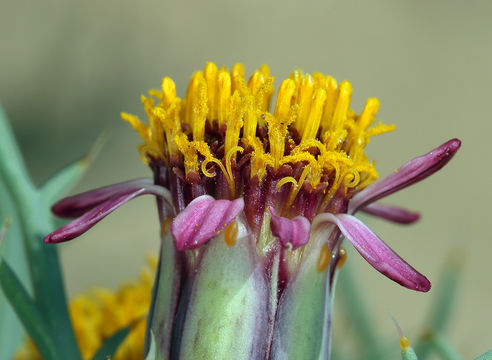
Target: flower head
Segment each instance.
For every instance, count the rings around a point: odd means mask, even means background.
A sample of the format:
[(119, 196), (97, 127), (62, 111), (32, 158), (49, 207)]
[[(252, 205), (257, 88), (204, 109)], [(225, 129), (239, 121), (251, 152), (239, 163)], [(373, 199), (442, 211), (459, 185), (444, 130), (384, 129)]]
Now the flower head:
[[(209, 62), (203, 71), (193, 74), (184, 100), (177, 97), (175, 85), (170, 78), (164, 78), (160, 90), (152, 90), (142, 100), (148, 119), (147, 125), (133, 115), (123, 113), (122, 117), (139, 133), (143, 141), (139, 149), (142, 160), (153, 169), (154, 179), (139, 179), (106, 187), (62, 200), (53, 207), (54, 214), (79, 218), (47, 236), (45, 242), (61, 242), (80, 235), (121, 205), (139, 195), (150, 194), (156, 195), (163, 237), (159, 279), (154, 290), (154, 304), (151, 313), (153, 330), (160, 339), (160, 353), (190, 357), (207, 354), (214, 357), (238, 354), (264, 358), (267, 353), (273, 358), (286, 354), (304, 356), (307, 350), (314, 356), (327, 353), (326, 337), (331, 327), (329, 305), (332, 281), (337, 268), (344, 260), (341, 244), (342, 234), (374, 268), (391, 279), (410, 289), (428, 292), (431, 282), (401, 258), (353, 214), (360, 210), (398, 223), (410, 223), (418, 219), (418, 213), (374, 202), (427, 177), (443, 167), (460, 147), (460, 140), (452, 139), (423, 156), (412, 160), (380, 182), (374, 182), (378, 176), (373, 164), (363, 152), (371, 137), (393, 130), (394, 126), (374, 123), (379, 104), (378, 99), (370, 98), (359, 115), (350, 109), (351, 85), (346, 80), (338, 85), (333, 78), (317, 73), (310, 75), (295, 71), (280, 84), (272, 111), (269, 106), (275, 88), (268, 67), (263, 66), (245, 81), (243, 65), (237, 64), (229, 71)], [(215, 316), (205, 299), (219, 298), (226, 309), (218, 308), (219, 316)], [(249, 340), (240, 344), (231, 337), (232, 332), (242, 334)], [(303, 308), (302, 327), (296, 315)], [(289, 324), (294, 322), (298, 332), (294, 335)], [(323, 338), (312, 336), (313, 331)]]
[[(259, 229), (263, 214), (269, 205), (280, 214), (290, 216), (302, 215), (312, 220), (315, 214), (326, 210), (338, 192), (348, 197), (364, 188), (377, 178), (377, 171), (364, 153), (370, 137), (394, 130), (394, 126), (379, 124), (372, 127), (379, 104), (378, 99), (369, 99), (361, 114), (357, 115), (349, 108), (352, 88), (347, 80), (338, 85), (332, 77), (317, 73), (311, 75), (296, 71), (280, 85), (273, 111), (269, 111), (273, 89), (273, 79), (267, 66), (263, 66), (246, 81), (242, 65), (236, 63), (231, 72), (208, 62), (203, 72), (196, 72), (191, 79), (185, 99), (177, 98), (174, 82), (169, 78), (163, 78), (161, 90), (149, 90), (150, 97), (141, 97), (149, 120), (147, 126), (135, 116), (123, 112), (122, 117), (138, 131), (144, 142), (139, 148), (142, 160), (153, 168), (166, 167), (177, 179), (167, 178), (163, 185), (171, 188), (179, 212), (198, 195), (208, 194), (217, 199), (231, 199), (242, 197), (246, 198), (245, 211), (250, 227)], [(260, 201), (247, 201), (253, 197)]]

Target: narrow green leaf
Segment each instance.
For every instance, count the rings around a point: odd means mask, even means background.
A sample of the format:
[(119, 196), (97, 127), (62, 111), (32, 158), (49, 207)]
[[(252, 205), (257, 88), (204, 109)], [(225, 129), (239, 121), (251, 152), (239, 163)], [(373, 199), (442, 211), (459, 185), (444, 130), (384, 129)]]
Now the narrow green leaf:
[(9, 124), (5, 113), (0, 104), (0, 172), (7, 183), (11, 181), (17, 181), (20, 187), (34, 189), (27, 171), (24, 165), (21, 154), (16, 142), (11, 128)]
[(431, 349), (434, 349), (440, 355), (443, 360), (464, 360), (459, 353), (454, 348), (444, 336), (438, 333), (433, 332), (429, 334), (428, 339)]
[(53, 335), (57, 350), (62, 357), (77, 360), (81, 358), (70, 321), (62, 276), (57, 251), (54, 246), (46, 246), (43, 242), (43, 237), (54, 230), (51, 216), (47, 210), (40, 194), (34, 187), (25, 168), (22, 157), (16, 144), (11, 130), (4, 114), (0, 108), (0, 176), (14, 204), (21, 226), (30, 273), (34, 296), (34, 300), (46, 320), (49, 329)]
[[(32, 288), (29, 276), (29, 266), (27, 262), (22, 231), (16, 208), (10, 195), (0, 175), (0, 223), (7, 218), (12, 218), (12, 223), (7, 234), (5, 236), (0, 251), (0, 257), (12, 264), (12, 268), (25, 288), (30, 294)], [(0, 288), (0, 359), (10, 359), (14, 358), (15, 351), (20, 347), (26, 336), (25, 331), (17, 316)]]
[(457, 257), (452, 257), (445, 266), (441, 280), (437, 284), (436, 288), (437, 292), (431, 314), (429, 323), (425, 325), (427, 328), (426, 333), (419, 340), (415, 348), (421, 360), (425, 360), (433, 347), (436, 348), (429, 341), (434, 333), (444, 334), (445, 329), (451, 315), (456, 298), (458, 288), (461, 275), (462, 261)]
[(418, 360), (418, 358), (413, 348), (411, 347), (409, 347), (405, 349), (402, 349), (401, 353), (402, 357), (402, 360)]
[(99, 137), (86, 156), (79, 160), (74, 162), (53, 175), (48, 181), (39, 188), (44, 202), (46, 204), (45, 208), (49, 209), (53, 203), (60, 199), (64, 194), (80, 180), (90, 166), (93, 161), (97, 156), (106, 140), (107, 136), (104, 134)]
[(475, 360), (492, 360), (492, 350), (489, 351), (481, 355), (474, 359)]
[(45, 359), (61, 359), (57, 353), (56, 348), (51, 338), (49, 329), (45, 321), (36, 305), (29, 296), (26, 290), (5, 260), (0, 263), (0, 283), (5, 294), (31, 338), (36, 345), (41, 355)]
[(111, 358), (116, 352), (118, 348), (125, 339), (130, 332), (132, 327), (127, 327), (117, 331), (110, 337), (106, 340), (102, 346), (101, 346), (91, 360), (107, 360), (109, 355)]
[(367, 304), (364, 300), (368, 297), (362, 293), (360, 285), (357, 284), (350, 264), (348, 264), (340, 270), (340, 278), (338, 282), (339, 289), (337, 293), (342, 299), (342, 303), (344, 307), (345, 313), (351, 323), (355, 324), (354, 329), (358, 336), (359, 342), (364, 349), (368, 358), (381, 359), (385, 357), (381, 352), (381, 347), (376, 330), (369, 315), (370, 313)]
[(40, 190), (47, 209), (60, 198), (73, 186), (74, 186), (87, 170), (89, 164), (85, 157), (64, 168), (50, 178), (46, 183), (41, 186)]

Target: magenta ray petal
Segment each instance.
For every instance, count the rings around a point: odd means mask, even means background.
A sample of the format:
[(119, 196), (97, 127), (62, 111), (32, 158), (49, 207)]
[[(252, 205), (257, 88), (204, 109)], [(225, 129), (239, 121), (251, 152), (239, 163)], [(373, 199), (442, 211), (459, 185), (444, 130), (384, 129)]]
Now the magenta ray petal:
[(389, 278), (407, 288), (419, 291), (426, 292), (430, 289), (431, 285), (428, 279), (408, 264), (366, 226), (359, 220), (353, 216), (346, 214), (341, 214), (335, 215), (328, 213), (324, 213), (317, 216), (313, 222), (313, 228), (319, 224), (325, 222), (336, 224), (342, 233), (352, 244), (361, 255), (367, 261), (377, 270)]
[(62, 199), (52, 206), (52, 211), (56, 216), (66, 218), (75, 218), (80, 216), (114, 196), (124, 194), (142, 187), (152, 185), (152, 179), (145, 178), (141, 178), (115, 184), (92, 190), (79, 194)]
[(306, 244), (309, 240), (311, 225), (308, 219), (302, 216), (298, 216), (292, 219), (284, 218), (286, 217), (276, 216), (275, 211), (272, 207), (270, 207), (271, 217), (271, 230), (274, 236), (278, 237), (284, 247), (290, 247), (294, 250)]
[(391, 174), (382, 180), (370, 185), (355, 195), (349, 203), (348, 213), (352, 214), (371, 203), (424, 179), (439, 170), (449, 162), (461, 145), (461, 141), (457, 139), (452, 139), (424, 155), (416, 158), (407, 163)]
[(154, 185), (149, 185), (144, 187), (139, 187), (135, 189), (130, 189), (121, 194), (117, 194), (94, 207), (93, 207), (83, 215), (58, 229), (45, 237), (44, 242), (47, 243), (57, 243), (67, 241), (79, 236), (84, 233), (112, 212), (122, 205), (134, 198), (146, 194), (152, 194), (161, 197), (169, 208), (172, 208), (171, 195), (168, 190), (160, 186)]
[(401, 224), (412, 224), (420, 219), (420, 214), (415, 212), (410, 211), (406, 209), (395, 206), (387, 205), (376, 203), (371, 203), (360, 210), (368, 214), (382, 218), (389, 221)]
[(191, 201), (183, 211), (178, 214), (171, 224), (171, 232), (178, 250), (184, 250), (196, 248), (205, 243), (213, 237), (217, 235), (223, 230), (243, 211), (244, 205), (244, 200), (240, 198), (233, 200), (216, 200), (212, 197), (208, 195), (202, 195)]

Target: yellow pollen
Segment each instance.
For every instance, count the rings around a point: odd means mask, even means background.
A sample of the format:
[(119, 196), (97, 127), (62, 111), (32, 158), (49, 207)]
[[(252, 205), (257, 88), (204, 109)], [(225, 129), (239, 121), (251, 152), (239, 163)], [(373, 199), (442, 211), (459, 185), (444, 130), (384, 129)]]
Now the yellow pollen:
[(224, 70), (220, 70), (218, 77), (218, 85), (219, 95), (217, 107), (218, 115), (218, 122), (219, 126), (226, 124), (229, 117), (230, 110), (231, 88), (231, 78), (229, 73)]
[(273, 81), (269, 67), (264, 64), (246, 80), (243, 64), (235, 64), (230, 72), (225, 67), (218, 68), (214, 63), (207, 63), (203, 71), (194, 72), (183, 100), (177, 96), (175, 83), (168, 76), (162, 80), (161, 89), (149, 91), (150, 97), (142, 96), (142, 102), (149, 121), (145, 125), (138, 117), (125, 113), (120, 114), (139, 134), (144, 143), (138, 147), (142, 160), (146, 163), (162, 162), (167, 165), (172, 157), (177, 160), (173, 164), (183, 164), (185, 173), (196, 172), (199, 176), (212, 177), (217, 175), (210, 165), (222, 171), (229, 188), (229, 197), (242, 196), (242, 175), (239, 185), (232, 169), (244, 158), (249, 166), (251, 178), (258, 177), (259, 182), (263, 181), (270, 168), (276, 171), (283, 167), (296, 169), (295, 174), (278, 180), (277, 189), (287, 183), (293, 183), (285, 209), (291, 207), (305, 181), (315, 190), (321, 181), (325, 181), (324, 196), (321, 207), (327, 205), (339, 188), (360, 190), (376, 179), (378, 175), (373, 164), (364, 153), (365, 148), (373, 136), (392, 131), (394, 127), (379, 123), (374, 125), (379, 103), (377, 99), (370, 98), (359, 116), (350, 107), (352, 87), (347, 80), (338, 85), (332, 77), (317, 73), (310, 75), (297, 70), (281, 83), (272, 112), (270, 112), (270, 101), (274, 92)]
[(399, 341), (401, 349), (404, 350), (408, 349), (410, 346), (410, 341), (407, 336), (402, 336)]
[(331, 252), (327, 245), (323, 245), (321, 248), (317, 264), (317, 271), (319, 272), (323, 272), (328, 266), (330, 261), (331, 253)]
[(166, 218), (161, 224), (161, 230), (162, 234), (167, 234), (169, 232), (170, 228), (170, 227), (172, 220), (171, 218)]
[(231, 247), (235, 245), (237, 235), (238, 231), (238, 226), (236, 221), (235, 221), (228, 225), (227, 227), (224, 234), (224, 239), (227, 245)]
[(218, 88), (217, 84), (218, 68), (214, 63), (210, 62), (206, 64), (204, 71), (204, 76), (207, 83), (207, 89), (208, 103), (207, 103), (209, 110), (209, 121), (217, 120), (217, 102)]
[(176, 98), (176, 89), (175, 84), (172, 79), (168, 78), (170, 77), (165, 77), (162, 82), (161, 87), (162, 87), (163, 99), (163, 104), (166, 108), (167, 107), (171, 106), (174, 102)]
[(345, 249), (344, 248), (340, 248), (339, 253), (339, 260), (337, 264), (337, 268), (340, 268), (344, 266), (346, 262), (347, 258), (347, 253)]

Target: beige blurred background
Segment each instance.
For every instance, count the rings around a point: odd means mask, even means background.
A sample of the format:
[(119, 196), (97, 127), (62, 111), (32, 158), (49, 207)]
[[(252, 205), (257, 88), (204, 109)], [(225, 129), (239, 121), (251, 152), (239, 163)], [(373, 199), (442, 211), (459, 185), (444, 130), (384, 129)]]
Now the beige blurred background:
[[(464, 272), (456, 311), (449, 330), (449, 338), (467, 359), (492, 348), (492, 283), (490, 210), (492, 173), (489, 155), (492, 129), (490, 110), (492, 75), (492, 1), (280, 1), (115, 1), (23, 1), (3, 0), (0, 5), (0, 100), (9, 116), (34, 179), (39, 183), (55, 171), (85, 153), (102, 131), (109, 130), (111, 136), (103, 151), (75, 192), (150, 174), (137, 155), (138, 136), (118, 117), (121, 111), (143, 114), (138, 96), (149, 88), (159, 86), (161, 77), (168, 75), (175, 80), (180, 94), (184, 95), (189, 75), (209, 61), (229, 66), (238, 61), (243, 62), (249, 73), (264, 62), (270, 65), (277, 84), (292, 70), (299, 67), (308, 72), (321, 71), (341, 80), (350, 80), (354, 88), (352, 108), (360, 112), (367, 97), (377, 97), (382, 101), (378, 119), (398, 126), (396, 132), (372, 140), (368, 150), (383, 177), (406, 161), (453, 137), (462, 139), (463, 147), (450, 165), (432, 178), (392, 197), (391, 201), (421, 211), (423, 218), (416, 226), (401, 227), (371, 219), (366, 220), (380, 236), (412, 264), (428, 276), (436, 287), (443, 264), (453, 250), (464, 260)], [(142, 267), (146, 253), (157, 252), (158, 230), (153, 198), (148, 197), (129, 203), (80, 239), (60, 246), (68, 291), (73, 296), (94, 285), (113, 287), (128, 278), (135, 278)], [(410, 335), (415, 334), (425, 321), (434, 294), (412, 293), (382, 277), (355, 253), (350, 259), (382, 335), (390, 341), (398, 339), (387, 314), (388, 309)]]

